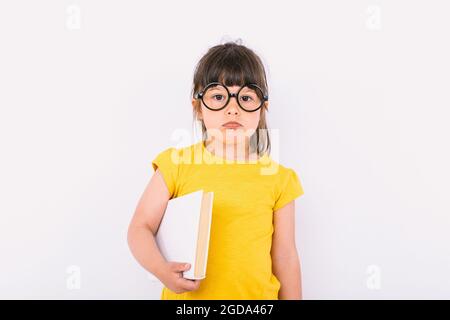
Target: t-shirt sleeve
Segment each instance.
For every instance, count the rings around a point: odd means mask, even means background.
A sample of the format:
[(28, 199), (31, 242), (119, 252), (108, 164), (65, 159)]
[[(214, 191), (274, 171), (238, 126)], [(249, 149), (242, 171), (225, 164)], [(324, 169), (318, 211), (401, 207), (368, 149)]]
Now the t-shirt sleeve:
[(178, 155), (175, 148), (171, 147), (159, 153), (152, 161), (152, 166), (155, 173), (158, 168), (162, 175), (167, 187), (171, 198), (172, 198), (175, 192), (179, 166), (178, 163)]
[(273, 208), (273, 212), (281, 208), (287, 204), (291, 201), (304, 194), (304, 191), (301, 183), (298, 177), (296, 172), (292, 169), (288, 168), (287, 173), (282, 177), (281, 182), (281, 188), (279, 192), (279, 195), (277, 199)]

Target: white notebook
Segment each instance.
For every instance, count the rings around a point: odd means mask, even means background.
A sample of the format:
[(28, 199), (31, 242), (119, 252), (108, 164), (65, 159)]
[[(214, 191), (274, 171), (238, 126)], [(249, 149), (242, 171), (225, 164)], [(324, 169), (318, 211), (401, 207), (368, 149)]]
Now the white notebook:
[(192, 267), (187, 271), (183, 272), (183, 277), (189, 279), (204, 279), (206, 275), (207, 260), (208, 256), (210, 233), (212, 216), (213, 198), (213, 192), (206, 192), (200, 190), (169, 200), (166, 209), (155, 237), (158, 246), (162, 254), (167, 261), (189, 263)]

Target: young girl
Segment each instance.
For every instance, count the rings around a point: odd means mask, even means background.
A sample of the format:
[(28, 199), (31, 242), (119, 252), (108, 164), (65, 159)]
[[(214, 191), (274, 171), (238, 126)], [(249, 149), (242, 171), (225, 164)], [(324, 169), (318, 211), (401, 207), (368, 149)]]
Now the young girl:
[[(155, 171), (138, 204), (128, 231), (128, 244), (134, 256), (145, 269), (157, 276), (164, 285), (160, 299), (302, 299), (301, 270), (295, 242), (295, 199), (303, 194), (303, 189), (295, 171), (277, 163), (269, 156), (270, 144), (265, 114), (268, 109), (268, 91), (264, 67), (259, 57), (248, 47), (232, 42), (210, 48), (198, 63), (194, 76), (192, 105), (195, 119), (201, 122), (203, 137), (201, 142), (182, 148), (169, 148), (159, 153), (152, 163)], [(169, 200), (201, 189), (214, 192), (214, 198), (206, 278), (202, 280), (189, 280), (182, 277), (182, 273), (191, 267), (182, 261), (166, 261), (159, 251), (154, 237)]]

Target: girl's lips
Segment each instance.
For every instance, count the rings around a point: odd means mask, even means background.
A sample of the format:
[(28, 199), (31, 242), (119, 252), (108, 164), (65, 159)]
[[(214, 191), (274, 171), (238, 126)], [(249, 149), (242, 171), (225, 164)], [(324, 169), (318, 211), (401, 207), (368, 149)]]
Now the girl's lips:
[(239, 123), (234, 121), (231, 121), (226, 123), (223, 126), (223, 127), (231, 129), (235, 129), (243, 126)]

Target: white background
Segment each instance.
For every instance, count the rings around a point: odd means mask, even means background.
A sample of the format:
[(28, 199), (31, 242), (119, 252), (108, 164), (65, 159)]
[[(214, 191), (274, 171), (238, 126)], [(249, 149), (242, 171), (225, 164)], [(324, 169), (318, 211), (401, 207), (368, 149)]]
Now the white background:
[(297, 171), (306, 194), (297, 200), (297, 245), (302, 262), (304, 299), (339, 299), (450, 298), (450, 265), (449, 144), (450, 70), (449, 55), (450, 7), (446, 1), (178, 1), (54, 1), (1, 1), (0, 6), (0, 298), (115, 299), (159, 299), (161, 285), (139, 266), (129, 251), (126, 240), (127, 227), (138, 200), (152, 174), (151, 161), (161, 150), (178, 143), (171, 136), (178, 129), (192, 132), (191, 85), (195, 65), (208, 48), (227, 38), (240, 39), (264, 59), (269, 79), (270, 110), (268, 114), (269, 127), (280, 130), (279, 162)]

